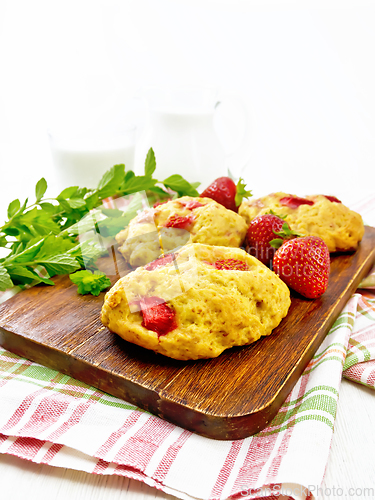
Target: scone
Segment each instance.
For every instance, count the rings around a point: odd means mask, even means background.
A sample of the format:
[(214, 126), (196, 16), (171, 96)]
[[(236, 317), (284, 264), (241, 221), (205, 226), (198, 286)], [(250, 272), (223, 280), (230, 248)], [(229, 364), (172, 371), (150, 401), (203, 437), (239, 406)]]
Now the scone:
[(178, 253), (170, 254), (135, 270), (122, 278), (107, 292), (101, 314), (101, 320), (103, 324), (126, 340), (174, 359), (187, 360), (217, 357), (227, 348), (249, 344), (256, 341), (262, 336), (270, 334), (286, 315), (291, 302), (289, 289), (276, 274), (242, 249), (200, 244), (187, 244)]
[(233, 211), (229, 210), (210, 198), (196, 198), (185, 196), (144, 211), (131, 221), (127, 227), (116, 236), (116, 240), (119, 244), (119, 250), (129, 264), (134, 267), (143, 265), (166, 253), (182, 246), (187, 243), (201, 243), (220, 246), (239, 247), (245, 238), (247, 227), (246, 223), (242, 217)]
[(249, 225), (251, 220), (257, 216), (273, 211), (276, 215), (285, 216), (285, 220), (293, 230), (304, 236), (308, 235), (321, 237), (327, 245), (330, 252), (356, 250), (364, 234), (364, 225), (361, 216), (344, 205), (336, 198), (332, 196), (318, 195), (307, 196), (303, 198), (281, 192), (277, 192), (258, 199), (244, 201), (239, 208), (239, 213)]

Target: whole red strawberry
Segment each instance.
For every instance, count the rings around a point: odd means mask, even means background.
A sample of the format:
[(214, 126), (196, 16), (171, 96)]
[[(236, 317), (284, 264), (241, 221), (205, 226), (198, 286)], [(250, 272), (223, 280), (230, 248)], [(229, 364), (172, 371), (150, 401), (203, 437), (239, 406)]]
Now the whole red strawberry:
[(249, 254), (254, 256), (266, 265), (271, 265), (276, 249), (270, 245), (270, 241), (274, 240), (278, 236), (274, 232), (281, 232), (285, 223), (289, 229), (289, 226), (280, 217), (270, 214), (264, 214), (256, 217), (251, 221), (247, 232), (246, 241), (246, 250)]
[(200, 197), (204, 197), (211, 198), (225, 207), (237, 213), (239, 205), (241, 204), (243, 198), (251, 196), (251, 192), (244, 190), (246, 186), (241, 178), (236, 185), (230, 177), (219, 177), (201, 193)]
[(306, 236), (287, 241), (276, 251), (273, 261), (273, 269), (288, 286), (305, 297), (314, 299), (321, 296), (327, 290), (330, 268), (330, 258), (328, 248), (326, 244), (321, 238), (314, 236)]

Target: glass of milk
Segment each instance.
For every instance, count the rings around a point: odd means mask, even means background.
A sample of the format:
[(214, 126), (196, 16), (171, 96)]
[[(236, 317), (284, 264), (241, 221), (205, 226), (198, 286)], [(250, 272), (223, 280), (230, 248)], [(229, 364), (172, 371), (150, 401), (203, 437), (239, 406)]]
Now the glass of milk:
[(125, 164), (125, 170), (134, 170), (134, 154), (136, 135), (136, 126), (128, 123), (122, 123), (120, 119), (118, 122), (84, 124), (76, 123), (69, 126), (61, 124), (49, 130), (49, 136), (54, 166), (56, 181), (60, 189), (72, 186), (95, 188), (103, 175), (108, 170), (115, 164)]

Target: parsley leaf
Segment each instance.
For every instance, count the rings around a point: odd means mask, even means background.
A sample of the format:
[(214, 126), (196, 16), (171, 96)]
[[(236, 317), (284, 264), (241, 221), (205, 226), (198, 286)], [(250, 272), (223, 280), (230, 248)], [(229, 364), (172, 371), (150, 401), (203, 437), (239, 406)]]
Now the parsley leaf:
[(74, 186), (66, 188), (57, 196), (57, 200), (64, 200), (71, 197), (75, 195), (75, 194), (79, 188), (78, 186)]
[(19, 210), (21, 206), (20, 203), (19, 199), (14, 199), (9, 205), (7, 211), (8, 218), (12, 218)]
[(33, 265), (38, 264), (43, 266), (47, 271), (50, 276), (67, 274), (73, 272), (81, 267), (75, 258), (67, 254), (60, 254), (46, 257), (40, 259), (36, 259)]
[(100, 198), (103, 199), (108, 197), (112, 195), (120, 186), (122, 184), (125, 173), (125, 164), (118, 164), (120, 165), (115, 165), (109, 170), (104, 174), (98, 185), (98, 193)]
[[(199, 196), (199, 194), (195, 188), (179, 174), (174, 174), (163, 181), (164, 186), (177, 192), (180, 197), (185, 195), (195, 197)], [(194, 185), (197, 186), (197, 184)]]
[(125, 194), (130, 194), (135, 193), (142, 190), (146, 191), (154, 187), (158, 181), (148, 176), (138, 176), (132, 175), (134, 176), (129, 176), (122, 188)]
[(0, 264), (0, 291), (4, 291), (13, 286), (13, 284), (9, 274), (7, 271), (7, 269)]
[(156, 168), (156, 163), (155, 156), (154, 152), (152, 148), (150, 148), (147, 154), (145, 162), (145, 175), (148, 176), (152, 176)]
[(90, 293), (93, 295), (98, 296), (100, 292), (111, 286), (111, 282), (107, 276), (103, 273), (96, 271), (93, 273), (87, 270), (82, 270), (74, 273), (69, 276), (71, 280), (78, 288), (78, 293), (83, 295)]
[(41, 273), (38, 273), (30, 268), (19, 265), (11, 264), (7, 266), (7, 269), (14, 285), (35, 284), (42, 283), (52, 285), (54, 285), (54, 282), (48, 278), (44, 277)]
[(105, 253), (102, 247), (89, 240), (87, 240), (80, 243), (67, 251), (67, 255), (68, 254), (75, 258), (80, 265), (80, 267), (86, 267), (94, 265), (94, 262)]
[(46, 178), (41, 178), (37, 183), (35, 188), (35, 192), (36, 200), (39, 201), (41, 200), (45, 193), (47, 189), (47, 183), (45, 179)]
[(33, 260), (43, 245), (45, 239), (40, 239), (35, 243), (31, 239), (31, 244), (23, 250), (18, 252), (16, 251), (13, 255), (9, 256), (5, 259), (5, 262), (15, 263), (25, 263)]

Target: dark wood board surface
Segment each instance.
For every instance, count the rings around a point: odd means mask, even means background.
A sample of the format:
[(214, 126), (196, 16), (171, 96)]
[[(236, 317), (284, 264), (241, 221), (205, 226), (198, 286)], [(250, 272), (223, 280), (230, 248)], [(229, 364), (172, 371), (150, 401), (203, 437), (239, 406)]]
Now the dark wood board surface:
[[(55, 286), (35, 286), (16, 295), (0, 306), (0, 345), (21, 356), (63, 372), (108, 393), (128, 401), (182, 427), (207, 437), (217, 439), (242, 439), (260, 431), (270, 422), (289, 393), (351, 295), (369, 271), (375, 260), (375, 228), (366, 227), (365, 235), (356, 253), (332, 255), (329, 288), (320, 299), (308, 300), (294, 294), (288, 315), (269, 337), (265, 337), (249, 346), (229, 349), (215, 359), (186, 362), (170, 359), (126, 342), (102, 326), (99, 316), (104, 296), (78, 296), (76, 289), (67, 276), (54, 278)], [(101, 269), (108, 264), (104, 258)], [(108, 262), (109, 269), (114, 263)]]

